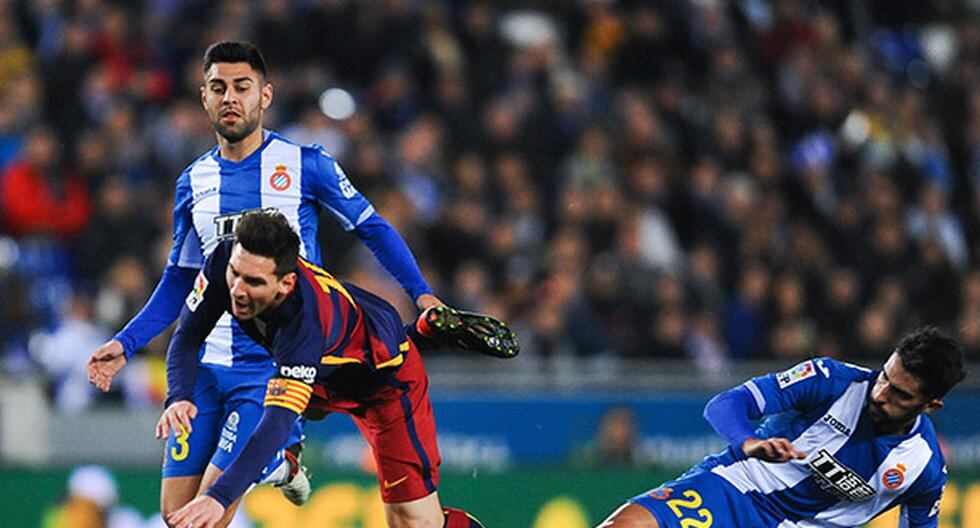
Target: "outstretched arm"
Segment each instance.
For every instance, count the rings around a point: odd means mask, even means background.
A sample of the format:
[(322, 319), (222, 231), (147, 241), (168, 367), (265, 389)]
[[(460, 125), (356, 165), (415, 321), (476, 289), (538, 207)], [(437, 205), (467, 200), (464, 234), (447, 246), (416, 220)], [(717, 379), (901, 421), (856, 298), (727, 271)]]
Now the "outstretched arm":
[(172, 265), (168, 265), (150, 299), (137, 315), (111, 340), (99, 347), (91, 356), (87, 365), (89, 381), (104, 392), (109, 390), (113, 379), (135, 352), (156, 336), (177, 319), (182, 302), (191, 289), (197, 270)]
[(784, 462), (794, 459), (805, 459), (805, 454), (795, 449), (790, 441), (784, 438), (775, 438), (761, 439), (756, 438), (750, 421), (760, 419), (762, 414), (748, 388), (743, 385), (718, 394), (706, 406), (703, 415), (719, 435), (726, 439), (731, 447), (738, 453), (770, 462)]
[(398, 232), (380, 215), (374, 213), (356, 227), (355, 232), (365, 245), (370, 249), (377, 259), (393, 277), (397, 280), (416, 303), (420, 310), (443, 304), (433, 294), (432, 290), (425, 280), (412, 253), (407, 244)]

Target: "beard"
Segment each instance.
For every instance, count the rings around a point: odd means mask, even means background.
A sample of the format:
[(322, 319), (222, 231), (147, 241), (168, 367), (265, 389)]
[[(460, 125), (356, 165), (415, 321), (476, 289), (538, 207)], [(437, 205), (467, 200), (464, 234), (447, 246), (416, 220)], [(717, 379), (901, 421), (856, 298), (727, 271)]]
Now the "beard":
[(251, 118), (244, 116), (235, 123), (231, 125), (222, 125), (220, 116), (216, 119), (212, 119), (212, 124), (215, 131), (230, 143), (236, 143), (247, 137), (257, 129), (259, 125), (259, 120), (258, 116)]
[(900, 416), (892, 416), (887, 413), (877, 404), (872, 401), (868, 401), (866, 409), (868, 418), (876, 431), (888, 433), (897, 431), (912, 422), (919, 413), (918, 409), (910, 411)]

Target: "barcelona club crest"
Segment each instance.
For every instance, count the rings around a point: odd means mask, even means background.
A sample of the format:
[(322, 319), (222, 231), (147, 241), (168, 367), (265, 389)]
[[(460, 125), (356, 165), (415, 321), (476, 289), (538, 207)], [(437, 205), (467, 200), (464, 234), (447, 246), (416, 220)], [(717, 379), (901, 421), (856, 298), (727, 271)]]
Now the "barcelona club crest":
[(280, 164), (275, 167), (275, 171), (271, 176), (269, 182), (272, 188), (278, 191), (285, 191), (291, 184), (291, 178), (286, 171), (286, 166)]

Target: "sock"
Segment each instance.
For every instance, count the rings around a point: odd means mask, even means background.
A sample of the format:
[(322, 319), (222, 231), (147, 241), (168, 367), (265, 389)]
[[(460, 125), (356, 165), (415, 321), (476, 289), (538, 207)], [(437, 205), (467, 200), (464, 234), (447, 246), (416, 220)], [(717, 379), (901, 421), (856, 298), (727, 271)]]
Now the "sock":
[(455, 508), (444, 507), (443, 511), (445, 519), (443, 528), (484, 528), (483, 524), (473, 516), (462, 510)]
[(269, 471), (269, 468), (272, 464), (266, 468), (267, 474), (261, 478), (260, 483), (277, 485), (286, 483), (290, 477), (291, 465), (289, 461), (284, 455), (285, 451), (283, 449), (277, 454), (276, 459), (279, 463), (274, 470)]
[(436, 337), (437, 331), (430, 326), (427, 317), (431, 308), (429, 308), (422, 313), (417, 319), (415, 323), (415, 329), (420, 335), (430, 339)]

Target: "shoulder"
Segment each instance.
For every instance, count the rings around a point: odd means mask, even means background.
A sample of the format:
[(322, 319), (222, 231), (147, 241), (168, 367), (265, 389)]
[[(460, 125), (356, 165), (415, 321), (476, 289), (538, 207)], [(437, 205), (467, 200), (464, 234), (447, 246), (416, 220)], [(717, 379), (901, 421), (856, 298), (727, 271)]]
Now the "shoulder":
[(870, 369), (824, 357), (820, 357), (802, 362), (786, 370), (775, 373), (777, 383), (783, 388), (809, 378), (813, 378), (834, 381), (843, 381), (848, 382), (861, 381), (875, 377), (876, 373)]
[(188, 178), (194, 170), (199, 168), (203, 165), (211, 163), (214, 163), (214, 157), (219, 146), (215, 146), (202, 154), (192, 162), (188, 164), (178, 177), (178, 181)]

